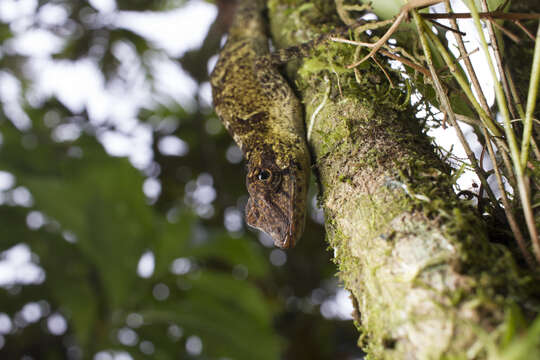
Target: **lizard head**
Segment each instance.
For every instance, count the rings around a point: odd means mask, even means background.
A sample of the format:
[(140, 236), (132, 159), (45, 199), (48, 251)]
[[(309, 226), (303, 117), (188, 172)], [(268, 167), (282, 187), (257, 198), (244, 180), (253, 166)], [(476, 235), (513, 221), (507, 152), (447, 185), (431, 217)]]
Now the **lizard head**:
[(276, 246), (282, 248), (288, 248), (294, 246), (302, 234), (304, 229), (309, 171), (308, 165), (299, 161), (290, 160), (288, 166), (281, 168), (273, 161), (262, 161), (249, 161), (248, 166), (248, 172), (246, 180), (247, 189), (250, 196), (246, 208), (246, 220), (247, 224), (264, 232), (271, 236)]

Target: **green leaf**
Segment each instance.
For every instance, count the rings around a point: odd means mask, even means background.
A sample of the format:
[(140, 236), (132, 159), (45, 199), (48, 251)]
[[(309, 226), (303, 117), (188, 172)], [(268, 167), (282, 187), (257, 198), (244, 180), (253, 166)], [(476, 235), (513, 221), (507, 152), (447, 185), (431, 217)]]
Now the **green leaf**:
[(249, 276), (262, 277), (269, 273), (269, 265), (268, 261), (264, 256), (260, 247), (255, 244), (252, 238), (245, 237), (233, 238), (224, 231), (220, 232), (215, 232), (209, 242), (194, 246), (187, 250), (187, 255), (202, 258), (217, 258), (228, 263), (230, 266), (241, 265), (246, 266)]
[(540, 358), (540, 316), (537, 316), (536, 318), (529, 328), (523, 333), (525, 335), (514, 337), (514, 341), (509, 344), (498, 358), (504, 360), (536, 359)]
[(272, 313), (260, 291), (248, 283), (233, 278), (229, 275), (206, 271), (200, 271), (183, 278), (183, 286), (190, 287), (177, 302), (171, 299), (166, 302), (153, 305), (151, 309), (141, 312), (146, 323), (175, 323), (182, 327), (187, 335), (193, 334), (201, 337), (203, 344), (203, 354), (212, 357), (229, 357), (239, 360), (256, 359), (267, 360), (280, 358), (282, 342), (273, 330), (271, 321)]
[[(112, 307), (119, 307), (128, 300), (135, 284), (137, 264), (142, 253), (148, 248), (153, 236), (152, 226), (154, 214), (146, 203), (142, 190), (142, 176), (129, 163), (126, 159), (114, 158), (107, 155), (99, 143), (92, 139), (82, 138), (76, 144), (82, 152), (82, 159), (69, 157), (69, 146), (42, 141), (35, 149), (27, 150), (11, 139), (0, 154), (0, 165), (16, 174), (18, 183), (28, 187), (34, 197), (36, 208), (58, 221), (64, 230), (68, 230), (75, 234), (78, 246), (83, 254), (95, 265), (103, 282), (108, 299)], [(43, 154), (50, 156), (48, 161), (44, 161)], [(13, 159), (8, 155), (14, 154)]]
[(179, 257), (185, 256), (188, 241), (192, 232), (192, 225), (196, 218), (194, 215), (186, 211), (182, 211), (178, 216), (178, 221), (173, 223), (166, 221), (164, 218), (159, 225), (160, 236), (156, 237), (152, 245), (155, 257), (155, 276), (158, 277), (162, 276), (169, 272), (170, 266), (173, 260)]

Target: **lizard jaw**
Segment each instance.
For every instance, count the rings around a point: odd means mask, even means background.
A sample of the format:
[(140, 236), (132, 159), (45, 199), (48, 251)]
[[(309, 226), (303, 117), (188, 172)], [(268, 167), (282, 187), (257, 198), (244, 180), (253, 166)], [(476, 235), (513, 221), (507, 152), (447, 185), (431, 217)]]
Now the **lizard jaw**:
[(246, 223), (250, 226), (264, 232), (272, 238), (276, 247), (283, 248), (287, 248), (294, 247), (298, 234), (295, 234), (296, 226), (293, 222), (295, 221), (288, 216), (294, 216), (294, 214), (286, 214), (279, 209), (263, 201), (258, 201), (251, 197), (249, 197), (246, 209)]

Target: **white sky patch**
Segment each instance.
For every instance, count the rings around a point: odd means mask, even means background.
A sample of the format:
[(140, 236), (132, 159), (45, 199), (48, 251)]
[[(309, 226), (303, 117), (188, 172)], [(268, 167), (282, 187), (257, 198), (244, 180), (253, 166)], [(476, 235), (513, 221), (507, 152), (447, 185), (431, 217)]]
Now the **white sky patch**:
[[(87, 110), (92, 123), (98, 125), (108, 121), (130, 137), (108, 133), (100, 137), (108, 153), (117, 156), (128, 156), (135, 167), (144, 168), (152, 159), (151, 133), (141, 136), (141, 132), (152, 130), (138, 127), (136, 117), (141, 107), (152, 108), (156, 101), (167, 103), (172, 101), (177, 102), (189, 111), (195, 107), (196, 82), (176, 63), (164, 56), (154, 56), (151, 60), (152, 72), (155, 79), (153, 90), (141, 70), (141, 62), (132, 44), (120, 41), (113, 45), (113, 52), (120, 62), (119, 79), (112, 79), (106, 84), (102, 73), (95, 62), (90, 59), (75, 61), (62, 60), (54, 61), (49, 56), (62, 49), (63, 41), (47, 30), (33, 29), (20, 25), (16, 36), (11, 42), (12, 51), (29, 56), (30, 60), (25, 69), (27, 76), (36, 79), (35, 84), (29, 91), (29, 100), (37, 104), (52, 96), (56, 97), (75, 114)], [(195, 0), (178, 9), (166, 12), (116, 12), (115, 0), (92, 0), (89, 4), (102, 14), (110, 14), (112, 24), (139, 33), (172, 55), (179, 56), (188, 50), (200, 45), (216, 15), (215, 6), (202, 1)], [(10, 99), (4, 106), (5, 112), (19, 129), (30, 128), (31, 122), (20, 106), (20, 83), (8, 73), (2, 72), (0, 82), (0, 94), (5, 93), (1, 100)], [(0, 4), (0, 18), (14, 22), (32, 18), (37, 8), (36, 0), (2, 0)], [(38, 20), (45, 25), (62, 25), (67, 20), (67, 12), (61, 5), (47, 4), (39, 9)], [(62, 128), (57, 131), (57, 141), (65, 141), (77, 137), (77, 132)], [(180, 156), (186, 153), (188, 147), (181, 145), (172, 149), (171, 145), (166, 148)], [(203, 100), (210, 105), (209, 86), (205, 86), (200, 93)]]
[(51, 334), (59, 336), (60, 335), (64, 334), (67, 329), (67, 323), (66, 319), (60, 314), (56, 313), (51, 315), (50, 315), (48, 319), (47, 320), (47, 328)]
[(98, 134), (98, 139), (103, 145), (106, 151), (111, 155), (121, 157), (127, 156), (133, 165), (138, 169), (142, 169), (149, 165), (152, 159), (153, 154), (151, 148), (152, 134), (148, 126), (140, 124), (128, 134), (115, 131), (108, 131)]
[[(146, 81), (142, 72), (138, 70), (139, 64), (132, 63), (124, 72), (127, 78), (121, 79), (115, 79), (106, 84), (102, 73), (94, 62), (88, 58), (74, 62), (70, 61), (53, 61), (49, 59), (33, 59), (29, 64), (28, 69), (37, 82), (31, 92), (38, 98), (45, 99), (51, 96), (55, 96), (72, 111), (76, 113), (87, 109), (92, 124), (99, 125), (106, 121), (114, 125), (123, 133), (110, 131), (100, 134), (99, 139), (110, 154), (116, 156), (128, 156), (133, 165), (138, 168), (144, 168), (151, 161), (152, 155), (151, 145), (152, 139), (151, 129), (147, 126), (139, 123), (136, 118), (138, 112), (141, 106), (151, 107), (150, 86)], [(65, 125), (72, 127), (55, 129), (55, 140), (60, 141), (73, 140), (79, 135), (73, 125)], [(117, 53), (124, 58), (129, 58), (130, 48), (119, 44)], [(12, 99), (17, 92), (8, 88), (7, 92)], [(27, 126), (25, 121), (16, 117), (20, 123), (19, 127)]]
[(243, 155), (241, 149), (235, 144), (231, 144), (227, 149), (225, 154), (226, 158), (229, 162), (233, 164), (237, 164), (241, 162), (243, 158)]
[(159, 180), (155, 178), (149, 178), (144, 181), (143, 186), (143, 193), (149, 198), (153, 200), (157, 199), (157, 198), (161, 192), (162, 189), (161, 184)]
[(52, 139), (58, 142), (73, 141), (77, 139), (81, 135), (81, 130), (78, 125), (71, 123), (66, 124), (62, 124), (58, 126), (53, 130), (52, 135)]
[(176, 102), (177, 102), (188, 111), (193, 111), (196, 107), (194, 96), (197, 90), (197, 84), (181, 66), (176, 62), (174, 62), (164, 56), (155, 56), (151, 59), (151, 63), (153, 70), (153, 75), (156, 81), (155, 86), (157, 91), (166, 96), (171, 98)]
[(155, 347), (153, 343), (149, 341), (142, 341), (139, 346), (140, 351), (147, 355), (151, 355), (154, 353), (155, 349)]
[(25, 321), (29, 323), (33, 323), (39, 320), (42, 316), (43, 315), (39, 304), (35, 302), (31, 302), (24, 305), (21, 311), (21, 313)]
[(189, 147), (187, 143), (181, 139), (175, 136), (169, 135), (171, 136), (166, 136), (160, 139), (158, 143), (158, 148), (160, 152), (164, 155), (173, 156), (183, 156), (187, 154), (189, 150)]
[(201, 0), (189, 1), (186, 5), (177, 9), (161, 13), (154, 13), (120, 12), (116, 21), (117, 26), (131, 30), (156, 43), (170, 55), (174, 57), (180, 57), (187, 51), (200, 45), (207, 33), (210, 25), (217, 15), (216, 7)]
[(46, 57), (58, 52), (62, 49), (64, 42), (61, 38), (46, 30), (42, 29), (33, 29), (20, 34), (9, 40), (7, 46), (13, 51), (23, 56), (38, 57)]
[(202, 341), (198, 336), (192, 335), (187, 338), (185, 346), (186, 347), (186, 351), (191, 355), (196, 356), (201, 354), (202, 353), (203, 345)]
[(25, 207), (29, 207), (33, 205), (33, 198), (30, 192), (26, 187), (20, 186), (12, 190), (11, 194), (14, 204)]
[(37, 7), (37, 0), (2, 0), (0, 3), (0, 19), (2, 22), (9, 23), (14, 20), (27, 16), (33, 15)]
[(237, 232), (243, 229), (243, 220), (242, 213), (235, 207), (229, 207), (225, 209), (224, 216), (224, 224), (227, 230), (231, 232)]
[(4, 191), (9, 189), (13, 187), (15, 183), (15, 178), (11, 173), (3, 171), (0, 171), (0, 191)]
[[(474, 23), (472, 19), (457, 19), (458, 26), (461, 31), (466, 33), (464, 39), (464, 43), (467, 53), (470, 53), (479, 47), (479, 51), (472, 54), (469, 57), (477, 75), (481, 87), (488, 104), (492, 106), (494, 99), (494, 91), (492, 78), (482, 50), (480, 47), (480, 41)], [(459, 57), (459, 52), (454, 34), (448, 30), (446, 35), (449, 42), (448, 48), (453, 52), (454, 56)], [(466, 13), (470, 12), (468, 7), (461, 1), (451, 1), (453, 11)], [(432, 7), (438, 12), (446, 12), (443, 4), (439, 4)], [(437, 21), (446, 26), (450, 26), (449, 20), (445, 19), (438, 19)], [(463, 69), (465, 69), (465, 63), (461, 59), (460, 64)], [(487, 29), (484, 30), (486, 39), (488, 39)], [(476, 93), (473, 88), (473, 93), (478, 97)]]
[(137, 272), (139, 276), (143, 278), (147, 278), (151, 277), (154, 272), (155, 266), (155, 258), (154, 253), (150, 251), (146, 251), (141, 257), (138, 264), (137, 268)]
[(132, 130), (131, 133), (133, 137), (133, 144), (134, 148), (130, 155), (130, 160), (134, 166), (140, 169), (141, 168), (148, 166), (152, 159), (153, 153), (151, 149), (152, 141), (152, 131), (150, 126), (146, 124), (140, 124)]
[(108, 352), (104, 351), (97, 352), (94, 356), (93, 360), (112, 360), (114, 359), (112, 355)]
[(352, 302), (349, 296), (349, 291), (339, 287), (335, 296), (323, 301), (320, 308), (321, 314), (326, 318), (335, 318), (343, 320), (348, 320), (353, 319), (351, 315), (354, 308), (353, 307)]
[(133, 358), (129, 353), (125, 352), (116, 352), (115, 351), (113, 360), (133, 360)]
[(31, 128), (31, 122), (27, 114), (22, 109), (20, 101), (21, 101), (21, 84), (19, 80), (9, 72), (4, 71), (0, 71), (0, 101), (3, 105), (4, 109), (3, 109), (7, 116), (16, 127), (20, 130), (25, 130)]
[[(428, 135), (434, 137), (437, 145), (438, 145), (446, 151), (450, 151), (452, 148), (452, 154), (468, 163), (469, 163), (465, 150), (458, 139), (456, 133), (455, 128), (451, 127), (447, 127), (446, 129), (440, 128), (430, 128), (428, 131)], [(481, 184), (475, 172), (471, 170), (466, 169), (456, 182), (459, 187), (463, 190), (473, 190), (472, 183)], [(476, 153), (476, 157), (479, 158), (481, 149), (477, 140), (470, 126), (463, 123), (459, 123), (461, 129), (470, 145), (472, 150)], [(484, 166), (484, 169), (489, 170), (491, 166)], [(486, 161), (484, 161), (484, 165), (488, 165)], [(454, 167), (457, 165), (453, 162)]]
[(126, 327), (119, 329), (117, 334), (117, 338), (120, 343), (126, 346), (132, 346), (136, 345), (138, 341), (138, 337), (137, 333), (133, 330), (127, 327)]
[(1, 253), (0, 254), (0, 286), (4, 287), (19, 284), (33, 284), (42, 283), (45, 279), (45, 272), (39, 266), (32, 262), (32, 254), (27, 244), (19, 244)]
[(211, 86), (209, 82), (206, 82), (202, 83), (199, 89), (199, 96), (205, 106), (210, 107), (212, 107), (212, 93)]
[(192, 265), (191, 261), (187, 258), (177, 258), (171, 263), (170, 268), (171, 273), (175, 274), (176, 275), (182, 275), (186, 274), (192, 269)]
[(100, 12), (103, 12), (108, 13), (113, 12), (116, 8), (116, 2), (113, 0), (89, 0), (89, 2), (94, 8)]
[(83, 111), (88, 103), (88, 99), (95, 94), (103, 92), (104, 88), (104, 80), (101, 72), (95, 63), (88, 59), (84, 59), (75, 62), (63, 60), (59, 61), (44, 60), (42, 61), (35, 60), (30, 63), (30, 67), (33, 74), (37, 77), (36, 86), (37, 94), (46, 97), (51, 96), (55, 96), (73, 112), (77, 113)]
[(113, 131), (107, 131), (97, 136), (98, 138), (104, 146), (106, 150), (110, 155), (117, 156), (121, 157), (129, 155), (132, 144), (130, 137), (122, 133)]
[(42, 212), (36, 211), (32, 211), (30, 212), (29, 212), (26, 218), (26, 222), (28, 227), (33, 230), (39, 229), (41, 227), (46, 223), (46, 219)]
[(39, 11), (37, 15), (38, 19), (42, 24), (50, 26), (55, 25), (60, 25), (64, 24), (68, 17), (68, 14), (64, 6), (59, 5), (50, 3), (47, 3), (40, 7)]
[(213, 70), (216, 64), (217, 64), (218, 57), (219, 56), (215, 55), (208, 60), (207, 69), (208, 73), (210, 74)]
[(10, 316), (5, 313), (0, 313), (0, 334), (8, 334), (13, 329), (13, 325)]
[(131, 313), (127, 315), (126, 319), (126, 323), (129, 327), (134, 328), (138, 328), (144, 324), (144, 320), (143, 316), (137, 313)]

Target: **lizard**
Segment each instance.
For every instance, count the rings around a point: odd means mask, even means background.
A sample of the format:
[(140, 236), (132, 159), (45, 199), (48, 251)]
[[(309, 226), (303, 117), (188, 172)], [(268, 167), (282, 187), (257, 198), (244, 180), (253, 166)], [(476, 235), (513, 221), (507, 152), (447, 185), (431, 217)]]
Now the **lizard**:
[(280, 73), (277, 67), (277, 58), (270, 53), (266, 25), (263, 15), (265, 0), (240, 0), (229, 31), (227, 41), (220, 53), (215, 67), (210, 76), (214, 108), (225, 127), (241, 150), (247, 162), (246, 188), (249, 194), (245, 212), (246, 224), (267, 233), (273, 240), (276, 247), (289, 248), (296, 244), (302, 235), (305, 223), (311, 160), (306, 140), (301, 103), (287, 81)]

